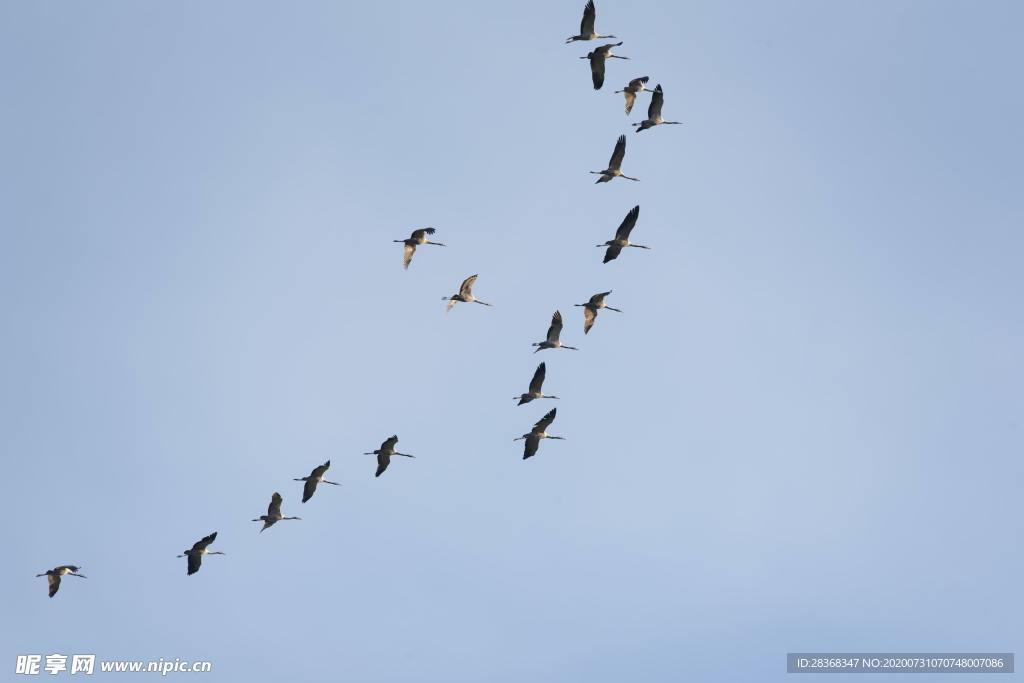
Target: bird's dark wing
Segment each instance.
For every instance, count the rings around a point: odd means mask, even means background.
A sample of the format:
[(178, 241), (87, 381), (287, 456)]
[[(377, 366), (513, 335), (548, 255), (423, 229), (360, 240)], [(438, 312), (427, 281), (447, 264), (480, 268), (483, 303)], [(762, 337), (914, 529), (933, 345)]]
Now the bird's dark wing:
[(393, 435), (387, 439), (381, 445), (380, 451), (387, 451), (393, 449), (396, 445), (398, 441), (397, 435)]
[(603, 85), (605, 77), (605, 55), (600, 53), (595, 49), (590, 56), (590, 64), (592, 75), (593, 88), (597, 90), (601, 89)]
[(615, 237), (618, 240), (628, 240), (629, 236), (637, 221), (639, 213), (639, 204), (629, 211), (617, 230)]
[(552, 342), (558, 341), (563, 325), (562, 318), (559, 310), (552, 315), (552, 320), (547, 333), (547, 341)]
[(387, 469), (390, 462), (390, 456), (383, 454), (378, 454), (378, 459), (377, 457), (378, 464), (375, 475), (375, 477), (379, 477)]
[(586, 36), (594, 33), (594, 30), (596, 18), (596, 9), (593, 0), (588, 0), (584, 10), (581, 22), (580, 31), (580, 36)]
[(663, 104), (663, 91), (660, 84), (656, 86), (656, 87), (653, 93), (651, 102), (648, 109), (648, 119), (653, 121), (660, 117)]
[(649, 77), (647, 76), (637, 78), (633, 79), (629, 82), (629, 87), (639, 91), (641, 86), (645, 84), (649, 81)]
[(202, 554), (194, 551), (187, 554), (187, 575), (191, 575), (197, 572), (200, 568), (202, 560)]
[(428, 227), (414, 230), (411, 234), (410, 239), (418, 242), (423, 239), (425, 235), (431, 235), (436, 232), (434, 228)]
[(460, 294), (464, 296), (470, 296), (472, 288), (478, 276), (479, 275), (473, 275), (465, 279), (460, 287)]
[(280, 511), (281, 505), (283, 500), (279, 493), (275, 492), (272, 496), (272, 500), (268, 507), (268, 511), (267, 516), (272, 517), (280, 516), (281, 512)]
[(61, 582), (61, 577), (57, 574), (47, 574), (49, 591), (48, 592), (50, 598), (54, 597), (58, 590)]
[(546, 365), (542, 362), (538, 366), (529, 385), (529, 389), (530, 393), (537, 393), (541, 391), (543, 383), (545, 379), (546, 371)]
[(304, 484), (302, 503), (305, 503), (312, 497), (316, 490), (318, 483), (318, 478), (312, 476), (307, 478)]
[(600, 306), (607, 295), (611, 294), (611, 291), (604, 292), (595, 294), (589, 299), (589, 303), (595, 306)]
[(584, 333), (587, 334), (593, 325), (597, 314), (597, 310), (587, 305), (584, 309)]
[(606, 251), (604, 256), (603, 263), (606, 263), (617, 258), (621, 252), (621, 247), (617, 246), (609, 246)]
[(624, 90), (623, 94), (625, 99), (625, 113), (628, 114), (630, 113), (636, 99), (636, 94), (629, 90)]
[(209, 535), (198, 541), (194, 544), (192, 549), (195, 551), (205, 550), (212, 542), (214, 542), (217, 536), (217, 532), (214, 532)]
[(533, 432), (538, 433), (544, 432), (553, 422), (555, 418), (557, 409), (553, 407), (549, 412), (534, 425)]
[(620, 135), (615, 146), (613, 153), (610, 158), (608, 168), (612, 170), (620, 168), (625, 154), (626, 140), (625, 135)]
[(540, 437), (530, 436), (525, 439), (523, 460), (527, 459), (535, 455), (538, 449), (540, 441)]

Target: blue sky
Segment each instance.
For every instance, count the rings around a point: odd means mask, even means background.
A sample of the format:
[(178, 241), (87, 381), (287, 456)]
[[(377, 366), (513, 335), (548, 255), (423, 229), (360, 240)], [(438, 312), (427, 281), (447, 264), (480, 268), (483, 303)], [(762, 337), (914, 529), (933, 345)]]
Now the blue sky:
[[(95, 653), (100, 658), (213, 660), (212, 680), (492, 681), (783, 680), (786, 651), (1021, 651), (1023, 377), (1022, 146), (1021, 5), (1012, 2), (766, 3), (598, 2), (598, 28), (625, 41), (600, 93), (591, 89), (583, 44), (562, 44), (577, 29), (583, 2), (562, 3), (122, 2), (0, 3), (0, 58), (6, 66), (0, 142), (0, 310), (4, 311), (0, 361), (0, 446), (7, 475), (0, 639), (5, 672), (19, 653)], [(627, 119), (615, 89), (643, 74), (666, 89), (665, 116), (686, 124), (629, 135), (624, 170), (642, 181), (592, 185), (617, 136), (643, 116), (647, 95)], [(517, 437), (551, 406), (514, 406), (540, 359), (548, 362), (547, 390), (562, 397), (553, 433), (566, 435), (524, 463)], [(598, 249), (634, 204), (642, 207), (634, 238), (654, 250), (631, 250), (604, 266)], [(191, 578), (175, 555), (214, 529), (222, 551)], [(48, 601), (39, 571), (74, 562), (89, 576)], [(397, 239), (426, 224), (448, 248), (422, 248), (404, 273)], [(624, 315), (603, 314), (585, 338), (578, 303), (607, 288)], [(416, 460), (399, 459), (377, 480), (369, 451), (394, 432)], [(557, 307), (567, 319), (563, 340), (582, 350), (530, 353)], [(441, 299), (476, 272), (476, 293), (495, 308), (459, 306), (446, 317)], [(302, 506), (300, 476), (330, 457), (335, 481)], [(261, 533), (252, 522), (278, 489), (286, 513), (304, 517)]]

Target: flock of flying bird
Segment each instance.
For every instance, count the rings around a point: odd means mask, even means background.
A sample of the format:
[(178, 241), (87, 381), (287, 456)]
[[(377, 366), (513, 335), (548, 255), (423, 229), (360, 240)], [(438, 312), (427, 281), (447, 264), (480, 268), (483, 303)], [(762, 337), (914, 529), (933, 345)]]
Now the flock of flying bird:
[[(662, 119), (663, 91), (659, 83), (653, 91), (645, 87), (650, 78), (643, 76), (631, 80), (623, 89), (614, 92), (624, 94), (626, 115), (630, 114), (638, 96), (644, 92), (653, 93), (646, 120), (631, 125), (639, 132), (659, 125), (681, 123)], [(635, 206), (627, 214), (617, 229), (614, 238), (595, 246), (605, 248), (603, 263), (615, 260), (624, 248), (650, 249), (652, 247), (632, 243), (629, 238), (639, 216), (639, 206)], [(536, 455), (542, 439), (565, 439), (561, 436), (548, 434), (547, 430), (554, 421), (557, 409), (552, 408), (526, 433), (515, 439), (524, 441), (523, 460)], [(612, 49), (623, 44), (619, 42), (599, 46), (580, 59), (589, 59), (593, 86), (596, 91), (604, 86), (606, 59), (630, 59), (612, 53)], [(217, 538), (216, 530), (198, 541), (178, 557), (187, 559), (187, 574), (191, 575), (199, 571), (204, 555), (224, 555), (223, 551), (209, 551), (209, 547)], [(427, 239), (435, 234), (435, 227), (415, 229), (408, 238), (392, 241), (403, 244), (403, 268), (408, 269), (417, 248), (424, 245), (447, 246)], [(624, 175), (621, 169), (626, 147), (626, 135), (619, 135), (606, 170), (590, 172), (599, 175), (597, 183), (608, 182), (619, 176), (635, 182), (639, 179)], [(566, 43), (616, 38), (616, 36), (598, 34), (595, 29), (596, 11), (594, 0), (587, 0), (578, 35), (568, 37)], [(542, 361), (536, 369), (526, 392), (514, 398), (521, 405), (540, 399), (558, 399), (558, 396), (543, 394), (543, 385), (546, 375), (546, 364)], [(560, 311), (555, 310), (544, 341), (532, 343), (536, 352), (548, 349), (579, 349), (560, 342), (563, 320)], [(606, 305), (605, 298), (611, 294), (611, 290), (595, 294), (585, 303), (574, 305), (584, 309), (584, 334), (589, 333), (600, 310), (623, 311)], [(390, 464), (392, 456), (415, 457), (395, 450), (399, 436), (393, 435), (381, 444), (380, 448), (363, 454), (378, 456), (375, 477), (380, 477)], [(341, 485), (323, 478), (331, 464), (329, 460), (312, 470), (308, 476), (293, 479), (304, 482), (302, 503), (309, 501), (316, 491), (319, 484)], [(283, 499), (279, 492), (273, 492), (266, 514), (251, 520), (262, 523), (260, 533), (280, 521), (302, 519), (294, 516), (284, 516), (281, 510)], [(475, 297), (472, 289), (479, 275), (474, 274), (464, 280), (456, 294), (444, 297), (449, 312), (458, 303), (475, 303), (487, 306), (493, 306)], [(86, 578), (75, 565), (63, 565), (35, 576), (47, 576), (49, 597), (53, 597), (59, 589), (62, 577), (67, 575)]]

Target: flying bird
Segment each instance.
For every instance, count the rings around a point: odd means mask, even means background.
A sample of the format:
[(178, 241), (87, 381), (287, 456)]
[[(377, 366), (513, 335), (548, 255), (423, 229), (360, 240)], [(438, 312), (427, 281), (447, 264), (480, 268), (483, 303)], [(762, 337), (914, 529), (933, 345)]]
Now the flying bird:
[(200, 569), (203, 555), (208, 555), (217, 554), (223, 555), (226, 553), (219, 551), (208, 551), (207, 549), (215, 540), (217, 536), (216, 531), (196, 542), (191, 549), (183, 551), (183, 554), (176, 556), (179, 558), (184, 557), (188, 557), (187, 570), (187, 575), (191, 575), (195, 573)]
[(605, 309), (621, 313), (621, 310), (606, 305), (604, 301), (605, 297), (612, 293), (611, 291), (595, 294), (591, 296), (588, 302), (583, 304), (575, 304), (575, 306), (584, 307), (584, 333), (587, 334), (596, 320), (597, 314), (600, 309)]
[(630, 59), (627, 57), (611, 54), (612, 49), (622, 45), (621, 41), (614, 44), (606, 44), (596, 48), (579, 59), (589, 59), (592, 76), (593, 89), (598, 90), (603, 86), (605, 76), (605, 63), (607, 58)]
[(581, 22), (579, 35), (571, 36), (566, 40), (566, 44), (576, 41), (586, 41), (604, 38), (617, 38), (613, 35), (600, 35), (595, 32), (596, 9), (593, 0), (588, 0), (584, 10)]
[(672, 124), (677, 125), (683, 123), (676, 121), (665, 121), (662, 117), (662, 110), (664, 97), (662, 88), (659, 83), (653, 92), (652, 99), (648, 109), (647, 119), (639, 123), (631, 124), (637, 128), (637, 133), (655, 126), (665, 124)]
[(484, 302), (474, 297), (472, 293), (472, 288), (478, 276), (479, 275), (472, 275), (464, 280), (460, 287), (459, 293), (448, 297), (442, 297), (442, 301), (449, 301), (446, 312), (451, 310), (457, 302), (463, 302), (468, 303), (473, 302), (487, 306), (492, 306), (492, 304)]
[(319, 483), (322, 483), (341, 486), (339, 483), (324, 479), (324, 475), (330, 466), (330, 459), (328, 461), (312, 470), (309, 476), (300, 478), (294, 478), (295, 481), (305, 481), (303, 492), (302, 504), (306, 502), (312, 497), (316, 490)]
[(624, 89), (614, 92), (624, 94), (625, 102), (625, 114), (630, 114), (635, 102), (637, 95), (642, 92), (654, 92), (644, 87), (649, 79), (648, 75), (638, 78), (632, 79)]
[(528, 392), (513, 398), (519, 401), (518, 405), (523, 405), (535, 399), (545, 398), (554, 399), (558, 399), (558, 396), (546, 395), (542, 393), (542, 387), (546, 374), (546, 366), (543, 361), (538, 366), (530, 382)]
[(525, 440), (523, 460), (527, 459), (536, 454), (541, 439), (556, 439), (563, 440), (565, 437), (546, 434), (546, 429), (551, 425), (555, 418), (557, 409), (553, 408), (542, 418), (533, 427), (530, 432), (513, 440)]
[(626, 140), (625, 135), (620, 135), (618, 139), (606, 169), (598, 172), (592, 171), (590, 173), (602, 176), (595, 183), (609, 182), (616, 177), (621, 177), (638, 182), (639, 179), (627, 176), (623, 174), (620, 168), (625, 154)]
[(563, 324), (562, 318), (560, 312), (556, 310), (552, 317), (551, 323), (548, 329), (545, 341), (531, 344), (537, 348), (534, 353), (544, 349), (559, 348), (579, 350), (575, 347), (564, 345), (559, 339)]
[(405, 269), (408, 269), (417, 246), (425, 244), (440, 246), (447, 246), (444, 244), (427, 240), (427, 235), (432, 235), (437, 231), (432, 227), (418, 229), (413, 231), (408, 239), (400, 240), (393, 240), (393, 242), (400, 242), (405, 244), (404, 249), (403, 264)]
[(388, 467), (390, 463), (392, 455), (397, 455), (412, 458), (416, 456), (398, 452), (394, 449), (399, 439), (397, 435), (393, 435), (383, 442), (380, 448), (363, 454), (373, 454), (377, 455), (378, 466), (374, 477), (379, 477)]
[(271, 502), (269, 505), (267, 514), (251, 521), (262, 521), (265, 525), (261, 528), (260, 532), (270, 527), (279, 521), (286, 520), (299, 520), (302, 518), (296, 517), (286, 517), (281, 514), (281, 506), (283, 499), (279, 493), (274, 491)]
[(623, 248), (629, 247), (633, 247), (645, 249), (651, 249), (651, 247), (632, 243), (629, 240), (629, 235), (635, 226), (639, 213), (639, 206), (636, 206), (628, 212), (625, 218), (618, 228), (616, 232), (615, 238), (604, 243), (595, 245), (597, 247), (607, 247), (602, 263), (606, 263), (617, 258)]
[(48, 579), (48, 594), (50, 598), (54, 597), (60, 586), (62, 576), (67, 575), (76, 576), (80, 578), (88, 578), (79, 573), (79, 567), (72, 565), (63, 565), (36, 575), (36, 577), (46, 576)]

